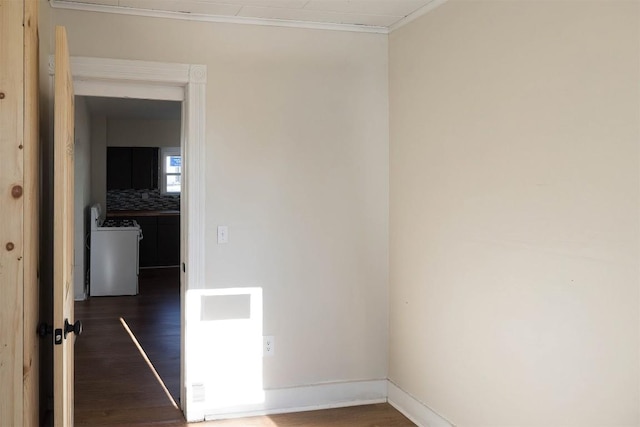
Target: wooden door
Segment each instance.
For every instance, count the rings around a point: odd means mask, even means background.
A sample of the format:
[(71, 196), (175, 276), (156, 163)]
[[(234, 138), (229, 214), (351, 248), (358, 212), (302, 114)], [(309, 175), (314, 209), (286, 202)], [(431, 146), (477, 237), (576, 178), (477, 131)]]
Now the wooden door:
[(25, 34), (24, 45), (25, 62), (24, 67), (25, 78), (24, 83), (24, 138), (23, 142), (24, 160), (24, 283), (24, 353), (23, 357), (24, 397), (24, 412), (23, 427), (40, 425), (39, 418), (40, 404), (39, 397), (40, 387), (39, 378), (40, 374), (39, 353), (40, 339), (34, 332), (37, 328), (40, 316), (39, 311), (39, 272), (40, 229), (39, 225), (40, 211), (39, 197), (40, 193), (40, 171), (39, 120), (38, 111), (39, 107), (38, 52), (39, 41), (38, 36), (38, 0), (26, 0), (23, 22)]
[(66, 31), (64, 27), (56, 27), (55, 36), (55, 87), (54, 112), (54, 287), (54, 426), (59, 427), (73, 426), (74, 370), (74, 351), (75, 335), (67, 325), (74, 323), (73, 305), (74, 301), (73, 283), (74, 243), (74, 98), (70, 68)]
[(22, 2), (3, 0), (0, 4), (0, 158), (2, 162), (0, 169), (0, 322), (2, 329), (0, 336), (0, 424), (19, 425), (23, 424), (22, 380), (23, 322), (23, 264), (21, 257), (23, 250), (23, 198), (14, 196), (15, 192), (21, 193), (23, 177), (23, 151), (18, 148), (23, 136), (23, 112), (24, 108), (23, 87), (23, 23), (24, 6)]
[(0, 332), (0, 425), (15, 426), (39, 426), (39, 357), (38, 337), (35, 333), (38, 317), (38, 253), (39, 249), (38, 172), (38, 71), (37, 0), (0, 0), (0, 158), (2, 162), (0, 174), (0, 324), (3, 328)]

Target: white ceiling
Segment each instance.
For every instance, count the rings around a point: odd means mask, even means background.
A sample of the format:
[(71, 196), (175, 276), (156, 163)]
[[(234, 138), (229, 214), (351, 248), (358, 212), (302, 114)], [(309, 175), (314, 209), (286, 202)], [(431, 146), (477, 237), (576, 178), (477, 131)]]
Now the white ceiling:
[(356, 30), (379, 30), (376, 32), (387, 32), (405, 21), (411, 20), (413, 15), (420, 15), (445, 0), (50, 0), (53, 7), (91, 10), (118, 13), (139, 14), (157, 16), (169, 16), (202, 20), (273, 25), (325, 27), (329, 29)]

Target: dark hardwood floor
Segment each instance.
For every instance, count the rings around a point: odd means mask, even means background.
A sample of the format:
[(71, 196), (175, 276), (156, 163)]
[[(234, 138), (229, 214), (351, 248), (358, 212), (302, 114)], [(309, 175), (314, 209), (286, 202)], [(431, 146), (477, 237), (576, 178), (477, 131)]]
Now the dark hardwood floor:
[[(95, 297), (75, 304), (76, 318), (83, 321), (84, 331), (75, 344), (75, 426), (102, 426), (159, 425), (167, 427), (180, 427), (187, 426), (180, 410), (175, 406), (132, 339), (129, 329), (158, 373), (176, 403), (179, 398), (180, 355), (180, 322), (179, 269), (140, 270), (140, 295), (127, 297)], [(373, 405), (230, 420), (212, 421), (192, 425), (207, 427), (295, 427), (299, 426), (322, 427), (407, 427), (415, 425), (388, 404)]]
[(140, 422), (173, 422), (182, 420), (182, 414), (173, 404), (136, 346), (126, 328), (125, 323), (138, 341), (175, 400), (179, 400), (180, 350), (180, 314), (179, 269), (141, 270), (139, 284), (140, 294), (136, 296), (96, 297), (75, 304), (75, 317), (83, 321), (84, 331), (75, 344), (75, 422), (79, 426), (134, 424)]

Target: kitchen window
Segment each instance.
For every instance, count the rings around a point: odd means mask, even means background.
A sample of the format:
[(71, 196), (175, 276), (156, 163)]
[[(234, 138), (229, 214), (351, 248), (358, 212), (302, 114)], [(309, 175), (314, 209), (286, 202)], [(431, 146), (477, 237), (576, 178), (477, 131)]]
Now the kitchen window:
[(180, 147), (164, 147), (160, 149), (160, 160), (161, 191), (164, 194), (180, 194), (181, 190), (181, 182), (182, 160)]

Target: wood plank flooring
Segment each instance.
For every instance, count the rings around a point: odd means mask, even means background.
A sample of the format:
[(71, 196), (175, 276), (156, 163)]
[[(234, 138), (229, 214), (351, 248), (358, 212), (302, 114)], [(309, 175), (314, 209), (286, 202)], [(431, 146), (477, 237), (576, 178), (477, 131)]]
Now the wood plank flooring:
[(182, 421), (182, 414), (173, 405), (131, 338), (120, 319), (124, 320), (139, 342), (175, 400), (179, 399), (180, 353), (180, 324), (179, 269), (141, 270), (139, 283), (140, 291), (139, 296), (95, 297), (75, 304), (75, 318), (83, 321), (84, 331), (75, 344), (75, 422), (76, 426), (121, 425), (154, 422), (159, 423)]
[[(166, 427), (183, 427), (187, 425), (179, 409), (175, 408), (123, 325), (121, 317), (133, 333), (175, 400), (179, 400), (180, 339), (179, 269), (160, 269), (156, 270), (140, 270), (140, 295), (129, 297), (97, 297), (75, 304), (76, 318), (83, 321), (84, 331), (76, 342), (75, 369), (75, 426), (137, 426), (160, 425)], [(388, 404), (344, 408), (190, 424), (205, 427), (296, 427), (300, 426), (319, 427), (407, 427), (415, 425)]]
[(229, 420), (213, 421), (196, 424), (208, 427), (300, 427), (304, 426), (317, 427), (416, 427), (413, 423), (387, 403), (373, 405), (359, 406), (326, 410), (303, 412)]

